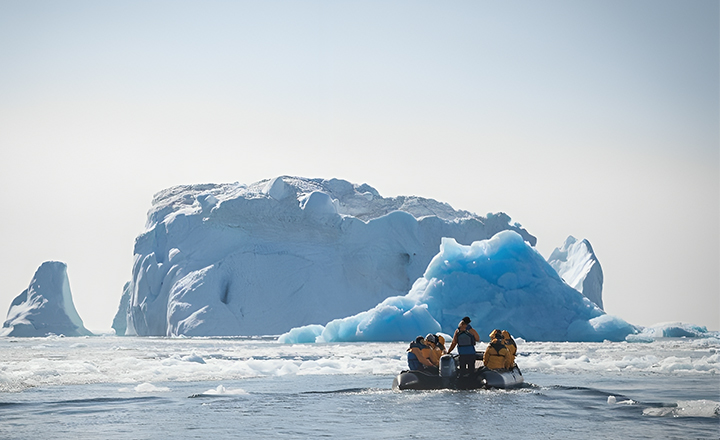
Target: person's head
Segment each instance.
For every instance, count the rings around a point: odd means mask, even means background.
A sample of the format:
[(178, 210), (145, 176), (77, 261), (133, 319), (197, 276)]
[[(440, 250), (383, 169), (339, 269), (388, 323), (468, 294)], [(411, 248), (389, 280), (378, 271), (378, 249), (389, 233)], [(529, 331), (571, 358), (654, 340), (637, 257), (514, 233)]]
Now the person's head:
[(458, 329), (461, 331), (465, 331), (467, 327), (467, 323), (461, 320), (458, 325)]
[(416, 343), (420, 344), (424, 344), (424, 340), (422, 336), (417, 336), (415, 340)]
[(502, 335), (503, 339), (511, 339), (511, 337), (508, 331), (504, 330), (502, 330)]
[(436, 338), (434, 334), (428, 334), (427, 336), (426, 334), (425, 341), (428, 343), (435, 345), (437, 342)]
[(496, 329), (492, 331), (489, 336), (492, 339), (498, 339), (502, 338), (502, 334), (501, 330), (497, 329)]
[(436, 340), (438, 344), (443, 345), (445, 342), (445, 338), (441, 335), (434, 335), (436, 336)]
[(463, 321), (466, 325), (469, 324), (470, 324), (471, 320), (468, 316), (466, 316), (462, 318), (462, 323)]

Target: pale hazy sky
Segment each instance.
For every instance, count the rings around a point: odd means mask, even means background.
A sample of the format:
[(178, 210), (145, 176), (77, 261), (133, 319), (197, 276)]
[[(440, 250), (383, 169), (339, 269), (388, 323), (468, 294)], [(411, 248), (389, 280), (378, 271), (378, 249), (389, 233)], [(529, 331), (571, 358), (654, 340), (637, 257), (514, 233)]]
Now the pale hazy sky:
[(153, 193), (175, 184), (252, 182), (281, 175), (342, 179), (372, 185), (384, 196), (415, 195), (437, 199), (479, 214), (504, 211), (538, 238), (538, 250), (546, 257), (570, 235), (591, 241), (606, 276), (603, 295), (606, 312), (638, 325), (680, 320), (720, 330), (720, 288), (719, 3), (715, 1), (456, 1), (64, 1), (0, 0), (0, 280), (0, 320), (44, 260), (66, 261), (76, 307), (89, 330), (109, 329), (125, 282), (130, 279), (135, 236), (142, 231)]

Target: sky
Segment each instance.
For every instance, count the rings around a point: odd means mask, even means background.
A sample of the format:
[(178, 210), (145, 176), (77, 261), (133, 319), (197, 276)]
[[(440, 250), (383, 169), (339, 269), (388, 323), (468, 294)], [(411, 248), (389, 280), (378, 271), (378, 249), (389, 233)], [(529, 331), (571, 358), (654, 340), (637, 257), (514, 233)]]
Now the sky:
[(604, 270), (604, 310), (639, 326), (679, 320), (720, 331), (720, 7), (717, 1), (400, 1), (70, 1), (0, 0), (0, 314), (27, 287), (42, 261), (65, 261), (76, 308), (89, 330), (109, 330), (125, 283), (130, 280), (135, 236), (142, 232), (153, 194), (175, 184), (253, 182), (282, 175), (342, 179), (375, 187), (385, 197), (412, 195), (433, 198), (474, 213), (504, 212), (538, 238), (537, 249), (546, 257), (570, 235), (590, 241)]

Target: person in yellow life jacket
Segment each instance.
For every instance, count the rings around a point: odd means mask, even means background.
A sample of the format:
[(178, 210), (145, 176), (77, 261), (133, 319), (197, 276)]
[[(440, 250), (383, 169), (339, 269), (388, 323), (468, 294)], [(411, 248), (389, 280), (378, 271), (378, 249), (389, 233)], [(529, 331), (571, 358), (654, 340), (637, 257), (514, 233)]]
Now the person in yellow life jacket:
[(435, 366), (439, 366), (440, 357), (445, 354), (444, 347), (439, 346), (437, 336), (433, 334), (428, 334), (425, 338), (425, 344), (429, 347), (430, 351), (428, 358)]
[(517, 347), (516, 343), (507, 330), (503, 330), (502, 333), (503, 342), (508, 350), (508, 355), (506, 364), (505, 368), (512, 369), (516, 365), (515, 360), (517, 351)]
[(423, 370), (436, 368), (430, 360), (429, 358), (430, 354), (430, 348), (426, 345), (422, 336), (418, 336), (415, 341), (413, 341), (407, 351), (408, 366), (410, 370)]
[(486, 349), (483, 356), (483, 362), (486, 368), (494, 370), (499, 369), (506, 368), (506, 362), (509, 353), (503, 341), (501, 331), (496, 329), (490, 335), (491, 340)]

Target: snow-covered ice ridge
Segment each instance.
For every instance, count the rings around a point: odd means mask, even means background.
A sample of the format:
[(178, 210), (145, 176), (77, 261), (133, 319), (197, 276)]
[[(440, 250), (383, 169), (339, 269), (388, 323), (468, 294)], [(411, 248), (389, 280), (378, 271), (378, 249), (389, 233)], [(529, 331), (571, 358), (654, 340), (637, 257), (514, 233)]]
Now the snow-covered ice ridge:
[[(303, 209), (312, 193), (319, 192), (329, 196), (329, 201), (325, 196), (321, 199), (328, 202), (335, 208), (328, 207), (328, 213), (336, 212), (341, 215), (355, 217), (361, 220), (367, 221), (381, 217), (395, 211), (407, 212), (418, 218), (434, 216), (447, 220), (474, 219), (499, 231), (507, 228), (510, 218), (503, 213), (490, 215), (486, 218), (467, 211), (453, 209), (449, 204), (430, 199), (415, 196), (383, 197), (372, 187), (366, 184), (359, 185), (338, 179), (315, 179), (287, 176), (281, 176), (264, 180), (248, 185), (238, 183), (226, 184), (212, 184), (180, 185), (163, 190), (155, 194), (148, 216), (147, 229), (151, 229), (158, 223), (163, 222), (171, 212), (196, 212), (197, 208), (211, 208), (225, 201), (240, 199), (248, 200), (269, 198), (276, 201), (294, 201)], [(536, 239), (525, 232), (528, 241), (534, 246)], [(243, 221), (249, 213), (243, 213)]]
[(502, 230), (512, 230), (532, 246), (536, 239), (503, 213), (480, 216), (431, 199), (409, 196), (385, 198), (367, 184), (358, 185), (336, 179), (312, 179), (282, 176), (248, 185), (235, 183), (177, 186), (155, 194), (145, 230), (136, 240), (134, 265), (127, 305), (121, 304), (120, 313), (127, 311), (127, 334), (169, 336), (181, 335), (200, 336), (279, 334), (299, 326), (323, 322), (369, 309), (389, 297), (406, 294), (437, 253), (442, 237), (449, 237), (466, 244), (489, 238)]

